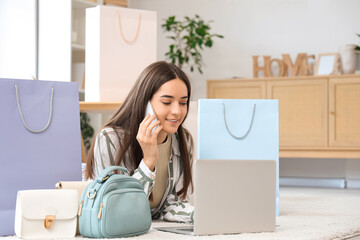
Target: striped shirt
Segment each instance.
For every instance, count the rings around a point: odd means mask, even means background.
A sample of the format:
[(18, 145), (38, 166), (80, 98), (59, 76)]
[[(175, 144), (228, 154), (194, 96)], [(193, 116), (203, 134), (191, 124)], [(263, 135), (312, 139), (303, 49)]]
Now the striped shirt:
[[(187, 195), (187, 199), (182, 200), (175, 194), (183, 188), (183, 171), (182, 160), (179, 147), (179, 142), (177, 133), (171, 135), (172, 146), (170, 160), (169, 158), (168, 171), (169, 177), (167, 181), (165, 193), (159, 205), (155, 208), (151, 209), (151, 212), (154, 219), (162, 217), (167, 221), (184, 222), (193, 222), (194, 207), (189, 202), (189, 197), (190, 191)], [(106, 168), (115, 164), (115, 160), (118, 150), (122, 143), (122, 140), (125, 136), (123, 130), (116, 130), (112, 128), (105, 128), (100, 131), (95, 140), (94, 153), (94, 179)], [(156, 176), (156, 171), (151, 171), (144, 162), (142, 159), (137, 169), (133, 169), (128, 152), (127, 152), (119, 165), (126, 168), (133, 173), (132, 177), (136, 178), (143, 184), (145, 193), (149, 196), (153, 189)], [(191, 135), (187, 134), (186, 144), (187, 144), (190, 154), (189, 159), (192, 159), (192, 150), (193, 144)]]

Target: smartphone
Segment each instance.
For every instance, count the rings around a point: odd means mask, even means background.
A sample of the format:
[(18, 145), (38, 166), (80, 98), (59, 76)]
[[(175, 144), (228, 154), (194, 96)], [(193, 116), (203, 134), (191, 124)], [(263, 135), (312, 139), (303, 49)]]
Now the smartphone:
[[(150, 116), (155, 115), (153, 108), (150, 102), (151, 101), (149, 101), (146, 107), (145, 116), (147, 116), (147, 114), (150, 114)], [(158, 128), (158, 125), (156, 126), (152, 129), (151, 135), (153, 135), (154, 131)], [(155, 118), (150, 124), (157, 121), (156, 115)]]

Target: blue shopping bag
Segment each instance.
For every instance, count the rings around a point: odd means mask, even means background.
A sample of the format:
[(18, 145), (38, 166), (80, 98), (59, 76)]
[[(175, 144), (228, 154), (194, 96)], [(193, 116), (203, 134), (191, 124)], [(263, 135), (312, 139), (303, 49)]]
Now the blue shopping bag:
[(197, 155), (198, 159), (235, 159), (258, 160), (276, 160), (277, 164), (277, 179), (276, 200), (277, 204), (276, 209), (277, 215), (279, 215), (279, 123), (278, 100), (253, 100), (231, 99), (200, 99), (198, 103), (198, 144)]
[(34, 189), (53, 189), (57, 181), (81, 181), (82, 176), (81, 161), (81, 149), (79, 103), (78, 98), (78, 87), (76, 83), (29, 80), (0, 79), (0, 188), (3, 194), (0, 200), (0, 235), (14, 235), (15, 210), (17, 190)]

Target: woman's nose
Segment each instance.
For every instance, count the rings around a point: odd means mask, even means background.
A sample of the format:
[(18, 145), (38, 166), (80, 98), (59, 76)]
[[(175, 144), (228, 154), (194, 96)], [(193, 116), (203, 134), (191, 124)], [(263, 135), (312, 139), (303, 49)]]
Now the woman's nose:
[(180, 115), (181, 112), (180, 105), (179, 103), (175, 103), (172, 105), (171, 112), (173, 115)]

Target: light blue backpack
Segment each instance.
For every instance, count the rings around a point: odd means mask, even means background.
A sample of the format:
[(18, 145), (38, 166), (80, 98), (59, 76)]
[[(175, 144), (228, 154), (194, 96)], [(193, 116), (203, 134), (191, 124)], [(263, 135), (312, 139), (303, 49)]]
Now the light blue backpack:
[(124, 173), (128, 173), (127, 169), (117, 166), (111, 166), (104, 170), (101, 175), (86, 187), (81, 197), (79, 211), (79, 226), (80, 234), (86, 237), (99, 238), (114, 238), (135, 236), (147, 233), (151, 226), (151, 213), (148, 199), (143, 189), (143, 185), (136, 179), (126, 175), (118, 174), (112, 174), (113, 171), (118, 170)]

